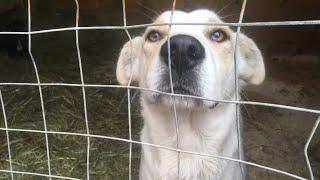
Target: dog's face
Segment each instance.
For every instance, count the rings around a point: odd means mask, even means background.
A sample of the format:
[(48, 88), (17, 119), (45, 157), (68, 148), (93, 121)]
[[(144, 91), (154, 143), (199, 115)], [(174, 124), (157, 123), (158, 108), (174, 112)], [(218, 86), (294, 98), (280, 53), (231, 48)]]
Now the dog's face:
[[(139, 86), (150, 89), (167, 92), (171, 92), (170, 69), (171, 68), (173, 90), (175, 94), (182, 94), (203, 97), (209, 99), (229, 99), (234, 96), (234, 48), (236, 33), (226, 26), (200, 25), (172, 25), (170, 29), (169, 26), (151, 26), (146, 29), (143, 35), (135, 38), (131, 42), (127, 42), (121, 51), (117, 67), (117, 78), (120, 84), (126, 85), (131, 81), (139, 82)], [(240, 33), (238, 44), (238, 76), (241, 84), (247, 83), (258, 84), (264, 80), (265, 72), (263, 60), (260, 51), (252, 40)], [(180, 11), (175, 11), (173, 15), (172, 23), (223, 23), (216, 14), (207, 10), (198, 10), (188, 13)], [(207, 107), (214, 107), (214, 102), (196, 100), (189, 98), (174, 98), (176, 104), (181, 107), (193, 107), (203, 105)], [(157, 102), (166, 105), (171, 105), (170, 97), (153, 92), (143, 91), (142, 96), (151, 102)], [(171, 11), (167, 11), (158, 17), (154, 23), (157, 24), (170, 23)], [(170, 52), (168, 46), (168, 40), (170, 43)], [(170, 40), (167, 39), (170, 33)], [(169, 59), (171, 63), (169, 66)]]

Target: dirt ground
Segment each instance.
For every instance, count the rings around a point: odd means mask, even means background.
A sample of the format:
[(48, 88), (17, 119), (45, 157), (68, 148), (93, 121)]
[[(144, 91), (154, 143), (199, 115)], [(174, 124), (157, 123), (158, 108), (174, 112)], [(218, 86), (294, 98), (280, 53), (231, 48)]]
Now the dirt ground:
[[(304, 145), (317, 118), (317, 115), (307, 113), (275, 108), (252, 106), (245, 106), (241, 109), (244, 115), (244, 127), (245, 155), (248, 160), (289, 172), (305, 177), (309, 178), (305, 159), (303, 153)], [(316, 109), (320, 109), (320, 82), (319, 63), (312, 62), (308, 61), (313, 58), (312, 56), (303, 56), (299, 57), (287, 57), (289, 61), (277, 58), (266, 59), (267, 76), (265, 81), (262, 85), (255, 87), (248, 87), (243, 96), (244, 100), (248, 100), (274, 103)], [(320, 132), (318, 128), (317, 134), (314, 138), (309, 152), (314, 173), (319, 179), (320, 175)], [(290, 178), (263, 171), (256, 168), (247, 168), (248, 179), (290, 179)]]
[[(246, 105), (242, 107), (244, 119), (244, 136), (245, 158), (249, 161), (286, 171), (304, 177), (309, 177), (303, 152), (304, 145), (317, 116), (313, 114), (268, 107)], [(316, 109), (320, 109), (320, 65), (318, 57), (310, 56), (289, 57), (277, 56), (265, 59), (267, 72), (266, 80), (262, 85), (248, 88), (242, 93), (244, 100), (268, 102)], [(75, 48), (73, 32), (66, 32), (33, 36), (33, 52), (39, 68), (41, 82), (53, 82), (80, 83), (79, 74)], [(80, 40), (85, 79), (85, 83), (98, 84), (115, 84), (115, 65), (120, 46), (126, 41), (124, 32), (106, 31), (87, 31), (80, 33)], [(88, 110), (90, 133), (94, 134), (128, 138), (126, 90), (99, 88), (87, 88)], [(85, 133), (81, 89), (68, 87), (43, 87), (46, 116), (49, 130), (55, 131), (78, 132)], [(37, 87), (8, 86), (0, 86), (4, 97), (9, 127), (25, 129), (43, 129), (43, 125), (40, 104)], [(90, 145), (90, 171), (92, 179), (126, 179), (128, 170), (128, 144), (121, 142), (96, 138), (92, 138)], [(84, 179), (86, 175), (86, 138), (61, 135), (49, 135), (50, 160), (53, 174)], [(11, 150), (14, 170), (43, 173), (47, 173), (46, 149), (44, 134), (10, 132)], [(0, 82), (35, 82), (34, 72), (30, 61), (23, 58), (9, 59), (3, 51), (0, 56)], [(313, 140), (309, 152), (312, 166), (316, 176), (320, 178), (320, 135), (318, 130), (317, 135)], [(138, 140), (141, 126), (140, 108), (137, 95), (133, 97), (132, 124), (133, 139)], [(247, 169), (248, 179), (275, 179), (279, 180), (291, 178), (248, 166)], [(8, 156), (5, 132), (0, 130), (0, 169), (8, 169)], [(139, 145), (133, 145), (133, 179), (137, 179), (140, 153)], [(44, 179), (40, 177), (23, 175), (15, 175), (15, 179)], [(9, 178), (9, 173), (0, 173), (0, 180)], [(4, 127), (3, 116), (0, 112), (0, 127)]]

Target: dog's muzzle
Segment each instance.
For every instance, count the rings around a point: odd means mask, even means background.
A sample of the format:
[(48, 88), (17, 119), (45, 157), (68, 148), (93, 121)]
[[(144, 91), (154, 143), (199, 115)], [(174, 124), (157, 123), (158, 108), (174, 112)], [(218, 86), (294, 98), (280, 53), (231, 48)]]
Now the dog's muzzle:
[[(185, 35), (179, 34), (181, 35), (176, 35), (170, 38), (170, 55), (171, 65), (170, 63), (172, 77), (172, 81), (174, 93), (179, 94), (201, 96), (201, 87), (199, 87), (198, 77), (200, 73), (199, 72), (201, 69), (199, 65), (204, 61), (205, 57), (205, 50), (202, 44), (195, 38), (191, 36)], [(169, 54), (168, 41), (162, 45), (160, 52), (160, 58), (166, 69), (163, 74), (162, 79), (160, 86), (160, 90), (167, 92), (171, 92), (170, 84), (169, 67)]]
[[(177, 94), (196, 96), (203, 97), (203, 88), (200, 81), (201, 77), (200, 78), (202, 68), (201, 64), (205, 61), (206, 55), (205, 49), (199, 40), (192, 36), (179, 34), (174, 36), (170, 38), (170, 48), (168, 46), (168, 41), (163, 44), (160, 50), (160, 58), (162, 62), (166, 69), (166, 71), (163, 71), (161, 84), (159, 82), (158, 90), (166, 92), (171, 92), (171, 85), (169, 73), (169, 48), (170, 50), (171, 69), (172, 79), (172, 84), (174, 93)], [(209, 103), (199, 99), (186, 96), (182, 97), (174, 97), (175, 102), (181, 105), (190, 106), (195, 106), (204, 105), (211, 109), (214, 109), (218, 103), (211, 102)]]
[[(201, 43), (195, 38), (191, 36), (185, 35), (176, 35), (170, 38), (170, 51), (171, 67), (172, 73), (175, 73), (180, 77), (184, 75), (184, 73), (188, 72), (198, 65), (204, 60), (205, 56), (205, 50)], [(161, 59), (168, 67), (168, 63), (169, 65), (168, 40), (166, 43), (162, 45), (160, 53)]]

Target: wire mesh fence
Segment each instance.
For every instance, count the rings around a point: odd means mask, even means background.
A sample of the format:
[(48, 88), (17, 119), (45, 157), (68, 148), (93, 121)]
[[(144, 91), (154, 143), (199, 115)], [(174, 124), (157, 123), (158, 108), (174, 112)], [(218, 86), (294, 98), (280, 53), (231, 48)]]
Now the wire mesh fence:
[[(0, 130), (5, 132), (8, 152), (9, 169), (0, 169), (0, 172), (6, 173), (10, 173), (11, 179), (15, 179), (15, 174), (22, 174), (49, 178), (50, 179), (80, 179), (77, 178), (54, 175), (51, 170), (50, 145), (50, 140), (48, 134), (77, 136), (86, 138), (86, 179), (90, 180), (90, 142), (91, 138), (97, 138), (118, 141), (128, 143), (129, 147), (128, 175), (128, 179), (132, 179), (132, 145), (134, 144), (155, 147), (177, 152), (177, 173), (179, 178), (180, 164), (180, 153), (190, 154), (231, 161), (267, 170), (297, 179), (314, 179), (314, 178), (308, 155), (308, 148), (320, 122), (320, 110), (314, 109), (262, 102), (246, 101), (240, 100), (238, 93), (234, 100), (212, 99), (208, 99), (201, 97), (189, 95), (175, 94), (172, 81), (171, 69), (169, 70), (171, 91), (170, 93), (139, 87), (131, 85), (131, 78), (126, 86), (120, 85), (94, 84), (89, 84), (85, 82), (84, 77), (80, 47), (79, 38), (79, 31), (84, 30), (104, 30), (108, 29), (115, 30), (123, 30), (126, 34), (129, 41), (133, 40), (128, 29), (133, 29), (154, 26), (167, 26), (171, 29), (171, 26), (188, 25), (192, 26), (203, 25), (230, 26), (237, 27), (236, 34), (236, 40), (234, 46), (237, 50), (238, 39), (238, 35), (241, 31), (241, 27), (272, 26), (293, 26), (320, 25), (320, 20), (290, 21), (266, 22), (242, 22), (245, 11), (247, 0), (243, 1), (238, 23), (172, 23), (172, 19), (174, 15), (176, 0), (172, 1), (172, 9), (170, 23), (158, 24), (149, 24), (127, 25), (126, 12), (126, 1), (122, 0), (123, 26), (101, 26), (79, 27), (79, 13), (81, 4), (75, 0), (76, 13), (75, 20), (75, 26), (73, 27), (32, 31), (31, 6), (31, 0), (28, 0), (28, 32), (0, 32), (0, 34), (23, 35), (28, 35), (28, 50), (35, 74), (36, 78), (36, 83), (20, 83), (10, 82), (0, 83), (0, 98), (5, 128), (0, 128)], [(138, 141), (132, 139), (131, 115), (131, 90), (155, 92), (171, 97), (185, 97), (215, 102), (236, 104), (237, 127), (238, 139), (240, 136), (239, 105), (248, 105), (278, 108), (315, 114), (319, 116), (310, 132), (309, 137), (305, 145), (304, 152), (307, 167), (309, 171), (309, 177), (303, 177), (274, 168), (243, 160), (239, 151), (240, 159), (235, 159), (212, 154), (208, 154), (183, 150), (179, 146), (179, 136), (177, 136), (177, 144), (176, 148), (168, 147), (156, 144)], [(75, 40), (79, 69), (80, 83), (43, 83), (39, 74), (37, 64), (32, 52), (32, 36), (36, 34), (43, 34), (55, 32), (63, 32), (70, 31), (75, 32), (76, 42)], [(125, 89), (127, 94), (128, 122), (128, 139), (112, 136), (107, 136), (92, 134), (89, 127), (89, 121), (87, 109), (87, 101), (86, 90), (93, 87), (100, 88)], [(46, 116), (46, 108), (44, 103), (43, 88), (48, 86), (59, 87), (59, 86), (68, 87), (76, 87), (81, 88), (82, 95), (85, 126), (85, 133), (81, 133), (57, 131), (48, 130)], [(1, 88), (10, 86), (33, 87), (38, 88), (43, 124), (43, 130), (27, 129), (12, 128), (8, 126), (6, 110), (5, 104)], [(10, 138), (12, 132), (21, 132), (42, 134), (45, 136), (46, 158), (48, 172), (43, 174), (39, 173), (18, 171), (13, 168), (11, 155)], [(234, 54), (235, 80), (235, 92), (239, 91), (239, 86), (237, 70), (237, 53), (236, 49)], [(173, 104), (173, 110), (175, 118), (176, 133), (179, 134), (178, 119), (175, 104)], [(167, 38), (168, 42), (168, 54), (169, 65), (171, 60), (170, 51), (170, 32)]]

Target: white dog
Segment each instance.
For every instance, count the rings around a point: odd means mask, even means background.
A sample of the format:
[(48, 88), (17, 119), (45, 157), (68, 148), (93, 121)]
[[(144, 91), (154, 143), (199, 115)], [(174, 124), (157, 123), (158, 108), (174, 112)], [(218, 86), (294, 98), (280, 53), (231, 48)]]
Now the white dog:
[[(226, 26), (200, 25), (180, 25), (172, 25), (170, 33), (171, 64), (168, 63), (168, 43), (167, 38), (169, 31), (169, 26), (151, 26), (146, 29), (143, 35), (135, 38), (130, 42), (126, 43), (121, 51), (117, 66), (117, 79), (120, 84), (127, 85), (130, 79), (141, 87), (171, 93), (170, 85), (169, 66), (171, 66), (174, 93), (202, 97), (208, 99), (218, 99), (233, 100), (235, 96), (234, 55), (234, 45), (236, 33)], [(195, 99), (184, 97), (170, 97), (156, 92), (142, 91), (141, 95), (142, 113), (144, 120), (144, 126), (141, 132), (141, 141), (173, 148), (177, 148), (177, 138), (173, 105), (176, 105), (179, 133), (179, 148), (183, 150), (228, 157), (237, 159), (239, 154), (235, 112), (237, 105), (228, 103), (216, 103), (212, 101)], [(245, 179), (238, 163), (205, 156), (180, 153), (180, 169), (179, 178), (185, 180), (195, 179), (212, 180), (228, 180)], [(143, 145), (140, 169), (140, 180), (170, 180), (178, 178), (177, 169), (177, 152)], [(238, 48), (238, 73), (240, 88), (247, 83), (258, 84), (264, 80), (265, 74), (263, 59), (259, 49), (253, 41), (244, 35), (240, 33)], [(189, 13), (178, 11), (174, 11), (172, 23), (223, 23), (216, 14), (207, 10), (197, 10)], [(170, 23), (171, 11), (167, 11), (159, 16), (154, 23)]]

